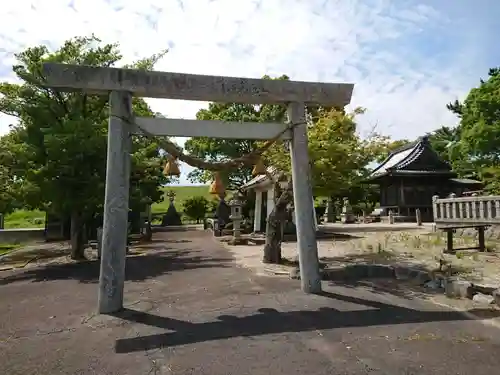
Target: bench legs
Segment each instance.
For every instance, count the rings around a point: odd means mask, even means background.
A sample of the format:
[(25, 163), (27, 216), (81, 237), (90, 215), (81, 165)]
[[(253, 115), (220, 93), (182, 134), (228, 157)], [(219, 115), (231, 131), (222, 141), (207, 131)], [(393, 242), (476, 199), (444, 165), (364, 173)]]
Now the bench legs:
[(485, 243), (485, 227), (479, 227), (477, 228), (478, 232), (478, 244), (479, 250), (480, 252), (484, 252), (486, 250)]
[[(473, 248), (465, 248), (460, 250), (464, 250), (473, 249), (477, 249), (481, 252), (482, 252), (486, 251), (485, 238), (485, 226), (481, 226), (476, 228), (478, 232), (478, 246)], [(445, 252), (448, 253), (452, 253), (454, 252), (453, 243), (453, 229), (446, 229), (447, 240), (446, 243), (446, 248)]]
[(447, 230), (446, 233), (447, 233), (447, 237), (446, 252), (452, 253), (453, 251), (453, 230)]

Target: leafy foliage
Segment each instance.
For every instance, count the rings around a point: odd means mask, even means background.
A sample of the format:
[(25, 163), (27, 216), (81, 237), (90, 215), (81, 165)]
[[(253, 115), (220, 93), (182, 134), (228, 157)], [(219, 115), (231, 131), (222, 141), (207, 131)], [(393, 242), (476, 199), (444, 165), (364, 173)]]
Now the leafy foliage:
[[(232, 103), (210, 103), (208, 109), (201, 109), (196, 116), (198, 120), (211, 120), (245, 122), (285, 122), (286, 108), (275, 105), (266, 105), (256, 106), (248, 104)], [(217, 139), (205, 137), (196, 137), (188, 140), (185, 144), (185, 148), (188, 153), (199, 158), (213, 162), (233, 159), (249, 153), (256, 149), (258, 143), (254, 140)], [(251, 168), (246, 167), (235, 170), (224, 171), (220, 176), (229, 189), (237, 188), (247, 182), (252, 178), (251, 173)], [(205, 183), (211, 180), (212, 176), (211, 173), (197, 169), (190, 173), (188, 177), (191, 181)], [(275, 79), (284, 80), (288, 80), (288, 76), (282, 76)], [(264, 76), (263, 79), (273, 79), (268, 76)]]
[[(357, 133), (356, 116), (364, 113), (364, 109), (358, 108), (351, 113), (347, 113), (334, 109), (317, 111), (310, 119), (308, 130), (309, 146), (314, 195), (331, 197), (338, 196), (343, 196), (355, 186), (360, 185), (361, 180), (365, 178), (369, 171), (368, 164), (387, 151), (387, 141), (385, 137), (374, 134), (366, 139), (361, 139)], [(290, 158), (286, 144), (277, 142), (266, 155), (269, 164), (277, 167), (282, 171), (290, 175)]]
[(458, 127), (452, 128), (453, 127), (442, 126), (442, 127), (434, 131), (429, 134), (429, 140), (434, 150), (445, 160), (451, 163), (455, 155), (453, 153), (460, 138), (460, 130)]
[(481, 175), (484, 168), (496, 166), (500, 165), (500, 70), (496, 69), (492, 69), (489, 74), (490, 78), (486, 81), (482, 81), (480, 86), (471, 90), (461, 107), (460, 134), (460, 149), (466, 160), (461, 160), (470, 162)]
[[(22, 83), (0, 82), (0, 112), (15, 116), (20, 123), (12, 127), (10, 133), (1, 139), (0, 159), (10, 172), (8, 183), (15, 184), (17, 198), (25, 207), (47, 209), (60, 214), (71, 214), (83, 221), (92, 219), (102, 209), (104, 193), (106, 166), (108, 98), (103, 96), (94, 96), (83, 93), (67, 93), (57, 92), (43, 87), (45, 79), (42, 72), (42, 63), (52, 62), (98, 66), (113, 66), (121, 60), (118, 44), (103, 44), (95, 36), (74, 38), (67, 41), (56, 52), (51, 52), (43, 45), (30, 48), (16, 55), (18, 62), (12, 69)], [(162, 199), (161, 184), (167, 182), (161, 171), (161, 160), (158, 147), (155, 143), (145, 139), (133, 138), (132, 143), (131, 208), (137, 208), (146, 203)], [(143, 99), (133, 98), (133, 109), (139, 116), (152, 116), (153, 112)], [(141, 69), (152, 69), (160, 54), (137, 62), (134, 66)]]
[(479, 86), (472, 89), (463, 102), (456, 101), (447, 105), (447, 108), (458, 116), (460, 120), (459, 124), (456, 128), (443, 127), (431, 133), (430, 138), (435, 149), (447, 160), (451, 163), (455, 171), (461, 176), (482, 179), (486, 184), (486, 191), (500, 193), (500, 187), (498, 183), (500, 175), (500, 68), (494, 68), (489, 71), (489, 77), (486, 81), (481, 79)]
[(185, 215), (190, 218), (198, 222), (205, 217), (206, 214), (209, 207), (209, 201), (203, 196), (194, 196), (184, 201), (183, 206), (183, 210)]
[(15, 178), (15, 174), (12, 165), (12, 161), (11, 154), (7, 153), (8, 148), (12, 138), (10, 134), (0, 138), (0, 150), (4, 150), (4, 152), (0, 152), (0, 213), (5, 214), (10, 213), (20, 206), (19, 201), (19, 191), (21, 187), (20, 181)]

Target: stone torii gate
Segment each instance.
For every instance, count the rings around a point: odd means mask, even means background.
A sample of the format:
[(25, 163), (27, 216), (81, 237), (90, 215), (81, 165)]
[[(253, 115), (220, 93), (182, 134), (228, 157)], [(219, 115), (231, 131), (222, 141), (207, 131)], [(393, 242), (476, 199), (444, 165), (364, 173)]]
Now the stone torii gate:
[[(314, 105), (343, 107), (350, 103), (354, 84), (321, 83), (256, 79), (123, 69), (48, 63), (43, 68), (46, 79), (46, 86), (61, 91), (82, 91), (93, 94), (110, 95), (110, 110), (108, 130), (108, 144), (102, 249), (99, 284), (98, 313), (113, 313), (123, 308), (128, 211), (131, 135), (146, 132), (157, 136), (206, 137), (233, 139), (272, 139), (282, 132), (281, 138), (290, 140), (293, 187), (301, 281), (301, 289), (308, 294), (321, 292), (321, 281), (313, 213), (311, 180), (308, 151), (305, 105)], [(132, 112), (131, 99), (133, 95), (143, 97), (220, 102), (232, 102), (256, 104), (283, 104), (288, 106), (288, 124), (278, 123), (248, 123), (135, 117)]]

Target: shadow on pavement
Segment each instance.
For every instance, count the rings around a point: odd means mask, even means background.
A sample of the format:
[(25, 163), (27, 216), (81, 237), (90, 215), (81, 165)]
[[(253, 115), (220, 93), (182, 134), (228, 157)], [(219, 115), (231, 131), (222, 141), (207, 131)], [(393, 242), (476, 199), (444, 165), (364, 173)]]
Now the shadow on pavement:
[[(323, 292), (322, 296), (340, 301), (367, 306), (370, 309), (342, 311), (331, 308), (321, 308), (315, 311), (296, 311), (280, 312), (274, 309), (259, 309), (257, 314), (241, 317), (226, 315), (220, 316), (218, 321), (199, 323), (194, 323), (127, 309), (114, 315), (125, 320), (157, 327), (174, 332), (139, 337), (120, 339), (116, 341), (115, 349), (117, 353), (125, 353), (211, 341), (231, 338), (290, 332), (301, 332), (325, 329), (356, 327), (448, 321), (456, 321), (471, 320), (462, 313), (454, 311), (420, 311), (379, 302), (328, 292)], [(491, 318), (499, 316), (498, 312), (489, 310), (483, 312), (483, 318)]]
[[(192, 269), (207, 268), (215, 268), (228, 267), (231, 258), (218, 258), (198, 256), (194, 254), (200, 251), (189, 250), (175, 251), (169, 250), (134, 256), (127, 256), (126, 263), (126, 281), (141, 281), (172, 272)], [(98, 281), (100, 269), (100, 262), (96, 260), (73, 263), (42, 266), (24, 271), (18, 271), (13, 274), (0, 279), (0, 285), (5, 285), (16, 282), (25, 281), (39, 282), (57, 280), (76, 280), (83, 283), (93, 283)]]
[(428, 299), (436, 295), (443, 295), (443, 291), (440, 289), (435, 289), (425, 288), (424, 286), (407, 281), (394, 279), (369, 279), (367, 280), (345, 280), (341, 282), (333, 281), (329, 282), (329, 286), (340, 286), (354, 289), (363, 288), (374, 294), (382, 294), (384, 295), (389, 294), (403, 299), (411, 300), (416, 298), (421, 299)]

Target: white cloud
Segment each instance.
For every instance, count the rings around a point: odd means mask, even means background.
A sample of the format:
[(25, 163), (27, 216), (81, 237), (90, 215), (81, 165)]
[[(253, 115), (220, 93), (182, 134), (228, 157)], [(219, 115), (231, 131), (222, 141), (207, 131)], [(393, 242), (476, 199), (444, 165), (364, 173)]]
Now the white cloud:
[[(14, 61), (13, 54), (29, 46), (45, 43), (55, 48), (70, 37), (94, 33), (106, 42), (119, 42), (127, 61), (147, 56), (166, 48), (171, 50), (157, 66), (158, 70), (194, 73), (259, 77), (265, 74), (277, 75), (286, 74), (297, 80), (353, 82), (355, 86), (352, 106), (362, 105), (369, 111), (360, 121), (361, 127), (367, 129), (376, 124), (379, 130), (397, 137), (413, 138), (444, 124), (452, 124), (457, 121), (445, 108), (446, 103), (463, 96), (488, 68), (487, 61), (477, 57), (485, 55), (487, 48), (480, 40), (467, 37), (478, 22), (467, 18), (468, 9), (454, 1), (443, 0), (437, 8), (431, 0), (418, 4), (414, 1), (396, 0), (351, 1), (279, 0), (258, 1), (250, 0), (108, 0), (18, 0), (2, 5), (2, 21), (0, 25), (0, 80), (12, 79), (9, 70)], [(159, 100), (151, 99), (150, 103), (154, 109), (172, 117), (190, 118), (206, 103)], [(0, 134), (6, 132), (9, 121), (5, 116), (0, 119)], [(479, 36), (489, 30), (474, 28), (474, 35)]]

